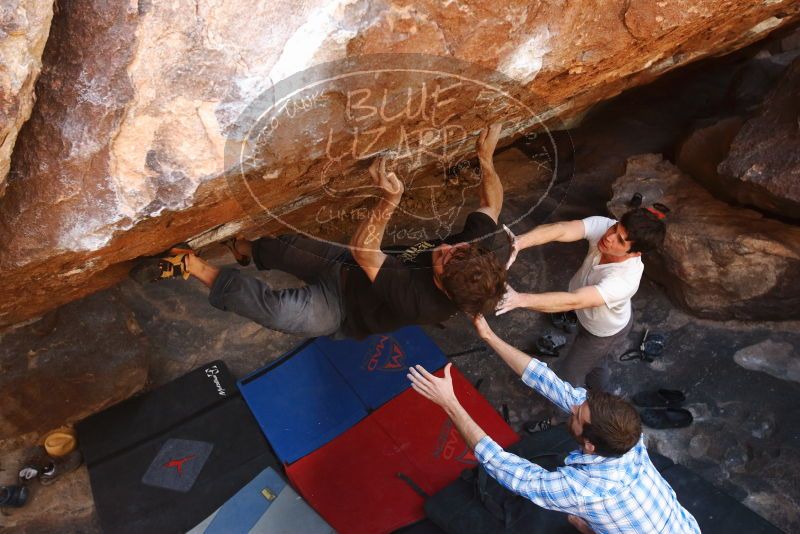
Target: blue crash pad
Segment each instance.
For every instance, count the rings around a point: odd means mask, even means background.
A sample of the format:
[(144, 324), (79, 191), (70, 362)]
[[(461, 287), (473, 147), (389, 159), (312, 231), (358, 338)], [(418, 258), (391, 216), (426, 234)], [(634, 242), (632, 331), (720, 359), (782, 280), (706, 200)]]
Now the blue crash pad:
[(328, 358), (350, 385), (369, 410), (378, 408), (408, 388), (410, 384), (406, 377), (409, 366), (419, 364), (432, 372), (441, 368), (447, 363), (446, 357), (435, 343), (417, 326), (403, 328), (393, 333), (373, 335), (361, 341), (349, 340), (333, 340), (329, 338), (318, 338), (314, 343)]
[(268, 468), (263, 471), (232, 497), (222, 506), (187, 534), (332, 534), (333, 530), (281, 477), (274, 469)]
[(303, 345), (265, 368), (255, 372), (240, 381), (239, 386), (241, 393), (280, 460), (287, 464), (295, 461), (315, 450), (343, 432), (367, 415), (367, 410), (355, 392), (315, 344), (311, 342)]

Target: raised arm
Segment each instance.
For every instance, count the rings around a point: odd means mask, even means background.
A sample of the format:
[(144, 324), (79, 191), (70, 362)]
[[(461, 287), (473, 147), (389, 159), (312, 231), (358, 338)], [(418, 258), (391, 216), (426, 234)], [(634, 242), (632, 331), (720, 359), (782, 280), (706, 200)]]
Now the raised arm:
[(524, 293), (519, 293), (509, 286), (503, 298), (498, 304), (496, 311), (496, 316), (517, 308), (525, 308), (544, 313), (552, 313), (589, 308), (605, 305), (605, 301), (596, 286), (585, 286), (570, 292)]
[(355, 260), (373, 283), (387, 256), (380, 248), (386, 227), (402, 197), (405, 188), (402, 183), (393, 172), (386, 172), (386, 161), (382, 158), (377, 158), (370, 167), (369, 171), (375, 185), (382, 189), (382, 194), (378, 202), (370, 211), (368, 215), (359, 225), (350, 241), (351, 252)]
[(418, 365), (410, 368), (407, 376), (411, 381), (413, 389), (444, 409), (469, 447), (474, 450), (476, 457), (491, 476), (507, 488), (547, 508), (565, 511), (575, 507), (575, 497), (564, 474), (557, 471), (552, 473), (533, 463), (503, 450), (472, 418), (459, 402), (454, 393), (449, 363), (445, 368), (443, 377), (437, 377)]
[(568, 383), (560, 379), (547, 365), (515, 348), (496, 335), (483, 317), (479, 315), (474, 318), (475, 328), (479, 335), (501, 358), (511, 369), (521, 377), (524, 383), (552, 402), (565, 412), (570, 413), (573, 406), (583, 403), (586, 398), (586, 391), (582, 388), (575, 388)]
[(477, 152), (481, 170), (480, 208), (478, 211), (485, 213), (497, 223), (503, 204), (503, 187), (499, 177), (493, 166), (493, 157), (502, 127), (502, 124), (493, 124), (482, 130), (476, 144)]
[(503, 228), (506, 233), (510, 243), (510, 254), (506, 264), (506, 269), (509, 269), (516, 259), (519, 251), (527, 248), (555, 241), (562, 242), (570, 242), (577, 241), (585, 237), (585, 226), (582, 220), (575, 220), (541, 225), (528, 232), (518, 236), (513, 233), (507, 226), (503, 225)]
[(473, 323), (478, 334), (503, 360), (518, 376), (522, 377), (525, 370), (531, 362), (532, 358), (521, 351), (510, 345), (495, 334), (482, 314), (478, 314), (473, 318)]
[(528, 232), (517, 236), (518, 246), (519, 250), (552, 242), (573, 242), (583, 239), (585, 235), (585, 228), (582, 220), (573, 220), (540, 225)]

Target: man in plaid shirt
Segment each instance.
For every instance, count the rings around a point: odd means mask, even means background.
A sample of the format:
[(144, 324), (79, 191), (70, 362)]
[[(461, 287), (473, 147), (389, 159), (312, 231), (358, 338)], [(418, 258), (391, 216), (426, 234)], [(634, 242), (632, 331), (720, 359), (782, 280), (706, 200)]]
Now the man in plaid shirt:
[(455, 396), (450, 375), (450, 363), (445, 368), (444, 378), (438, 378), (417, 365), (408, 376), (414, 389), (443, 408), (452, 420), (486, 471), (505, 487), (544, 508), (568, 513), (571, 523), (583, 533), (699, 533), (700, 529), (694, 517), (680, 505), (673, 490), (652, 464), (643, 441), (638, 413), (629, 403), (614, 395), (577, 388), (560, 379), (543, 363), (507, 344), (493, 332), (482, 316), (478, 315), (474, 322), (478, 333), (527, 384), (569, 414), (568, 430), (581, 447), (566, 458), (565, 465), (552, 473), (527, 460), (506, 452), (481, 429), (463, 408)]

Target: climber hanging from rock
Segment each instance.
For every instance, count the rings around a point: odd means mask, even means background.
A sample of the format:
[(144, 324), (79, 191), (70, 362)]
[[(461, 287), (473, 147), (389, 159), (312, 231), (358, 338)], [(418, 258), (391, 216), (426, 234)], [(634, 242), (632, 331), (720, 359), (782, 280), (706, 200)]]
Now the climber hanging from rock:
[(407, 325), (440, 323), (459, 311), (472, 315), (494, 309), (505, 291), (505, 269), (490, 248), (503, 202), (503, 187), (491, 161), (502, 129), (499, 123), (484, 129), (479, 135), (476, 146), (481, 169), (480, 208), (469, 214), (461, 232), (441, 240), (431, 240), (416, 244), (397, 254), (388, 254), (380, 248), (387, 225), (403, 195), (404, 185), (395, 173), (386, 171), (386, 159), (376, 159), (369, 168), (373, 182), (380, 190), (379, 198), (355, 232), (348, 247), (297, 235), (284, 235), (251, 241), (236, 239), (230, 245), (238, 262), (245, 263), (251, 258), (259, 270), (275, 269), (295, 275), (306, 283), (300, 287), (276, 290), (263, 281), (231, 268), (218, 268), (208, 263), (184, 245), (175, 246), (162, 257), (144, 260), (130, 272), (137, 282), (194, 276), (210, 288), (209, 301), (213, 306), (248, 318), (270, 329), (306, 337), (326, 335), (362, 338), (374, 333), (390, 332)]

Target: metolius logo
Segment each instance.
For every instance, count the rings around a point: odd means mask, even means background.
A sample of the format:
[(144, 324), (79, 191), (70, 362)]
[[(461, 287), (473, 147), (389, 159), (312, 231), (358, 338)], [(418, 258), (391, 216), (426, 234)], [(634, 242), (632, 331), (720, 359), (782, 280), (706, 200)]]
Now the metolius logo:
[(217, 390), (218, 395), (223, 396), (227, 396), (227, 392), (221, 383), (218, 376), (220, 372), (217, 365), (212, 365), (204, 370), (206, 375), (211, 379), (215, 386)]

